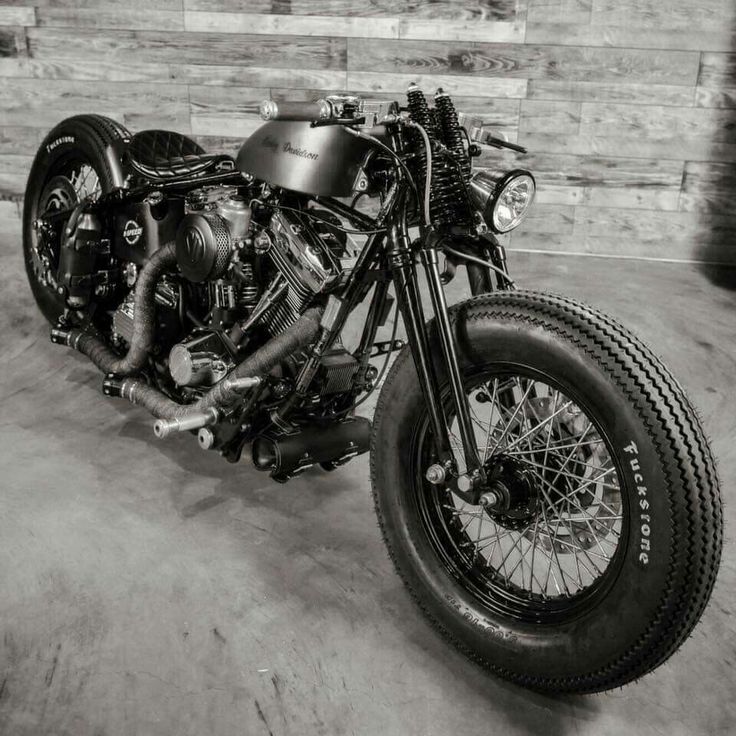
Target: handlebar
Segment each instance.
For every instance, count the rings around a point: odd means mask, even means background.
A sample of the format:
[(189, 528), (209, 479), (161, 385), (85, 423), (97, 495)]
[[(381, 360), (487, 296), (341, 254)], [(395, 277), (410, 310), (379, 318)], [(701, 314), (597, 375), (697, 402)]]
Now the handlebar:
[(330, 119), (333, 115), (333, 108), (329, 101), (322, 99), (314, 101), (281, 101), (267, 100), (260, 103), (259, 112), (261, 118), (268, 121), (273, 120), (311, 122)]
[[(354, 96), (335, 96), (312, 101), (284, 101), (266, 100), (261, 103), (259, 109), (260, 117), (266, 121), (287, 121), (310, 122), (315, 126), (339, 124), (363, 127), (371, 127), (387, 120), (397, 121), (399, 112), (397, 104), (384, 101), (365, 100)], [(521, 153), (528, 152), (525, 148), (492, 135), (484, 126), (483, 119), (460, 112), (458, 116), (459, 123), (467, 131), (469, 142), (501, 148), (505, 148)], [(356, 113), (363, 116), (357, 118)]]

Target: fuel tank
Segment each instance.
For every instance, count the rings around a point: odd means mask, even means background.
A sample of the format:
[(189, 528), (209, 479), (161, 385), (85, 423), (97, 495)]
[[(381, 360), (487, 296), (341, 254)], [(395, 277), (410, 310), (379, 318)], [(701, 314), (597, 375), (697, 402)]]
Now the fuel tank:
[[(310, 122), (292, 121), (269, 121), (259, 128), (248, 138), (239, 151), (236, 162), (238, 169), (272, 185), (308, 194), (319, 196), (346, 197), (352, 193), (361, 174), (361, 168), (373, 147), (370, 143), (352, 135), (339, 126), (311, 127)], [(371, 130), (380, 137), (384, 128)]]

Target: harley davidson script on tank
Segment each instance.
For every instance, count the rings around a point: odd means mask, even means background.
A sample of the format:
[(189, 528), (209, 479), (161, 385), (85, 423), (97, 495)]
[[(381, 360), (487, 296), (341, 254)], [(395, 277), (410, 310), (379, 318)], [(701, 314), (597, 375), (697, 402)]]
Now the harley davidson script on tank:
[[(263, 125), (244, 142), (237, 157), (206, 152), (187, 136), (157, 129), (131, 134), (117, 122), (97, 115), (79, 115), (60, 122), (41, 144), (30, 171), (23, 212), (23, 250), (31, 290), (51, 326), (51, 341), (82, 352), (102, 373), (102, 393), (134, 403), (152, 414), (154, 435), (163, 441), (193, 442), (235, 464), (247, 453), (256, 467), (280, 483), (307, 472), (312, 483), (368, 451), (379, 526), (397, 571), (428, 619), (448, 640), (482, 666), (523, 686), (550, 692), (592, 692), (620, 686), (656, 668), (684, 642), (706, 606), (718, 567), (723, 532), (716, 468), (698, 420), (678, 383), (643, 343), (612, 319), (574, 300), (516, 287), (502, 236), (522, 225), (535, 197), (536, 179), (523, 165), (524, 147), (496, 136), (479, 118), (458, 113), (449, 94), (439, 89), (430, 100), (412, 84), (404, 101), (384, 101), (344, 95), (309, 102), (263, 102)], [(449, 307), (444, 289), (449, 281), (466, 278), (471, 298)], [(520, 166), (503, 170), (492, 152), (503, 147), (521, 155)], [(349, 315), (363, 324), (357, 341), (342, 340)], [(373, 420), (366, 417), (366, 398), (380, 390)], [(400, 320), (407, 338), (398, 340)]]

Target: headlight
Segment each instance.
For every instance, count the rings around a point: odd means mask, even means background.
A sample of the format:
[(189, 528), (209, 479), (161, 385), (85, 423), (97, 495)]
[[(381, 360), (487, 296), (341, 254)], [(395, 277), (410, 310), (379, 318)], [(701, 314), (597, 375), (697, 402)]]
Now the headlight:
[(533, 201), (536, 187), (534, 178), (529, 171), (518, 169), (502, 174), (480, 171), (471, 176), (470, 184), (471, 198), (480, 211), (487, 225), (496, 233), (506, 233), (517, 227), (526, 215)]

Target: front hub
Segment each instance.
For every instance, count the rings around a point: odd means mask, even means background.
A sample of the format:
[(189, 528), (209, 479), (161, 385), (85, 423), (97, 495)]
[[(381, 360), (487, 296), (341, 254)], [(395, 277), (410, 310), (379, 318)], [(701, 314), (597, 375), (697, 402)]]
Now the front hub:
[[(509, 529), (519, 529), (528, 525), (539, 512), (541, 505), (538, 485), (533, 473), (520, 462), (511, 457), (501, 454), (490, 457), (485, 466), (488, 488), (486, 498), (496, 498), (497, 502), (482, 504), (487, 512), (497, 523)], [(481, 494), (482, 500), (485, 494)]]

